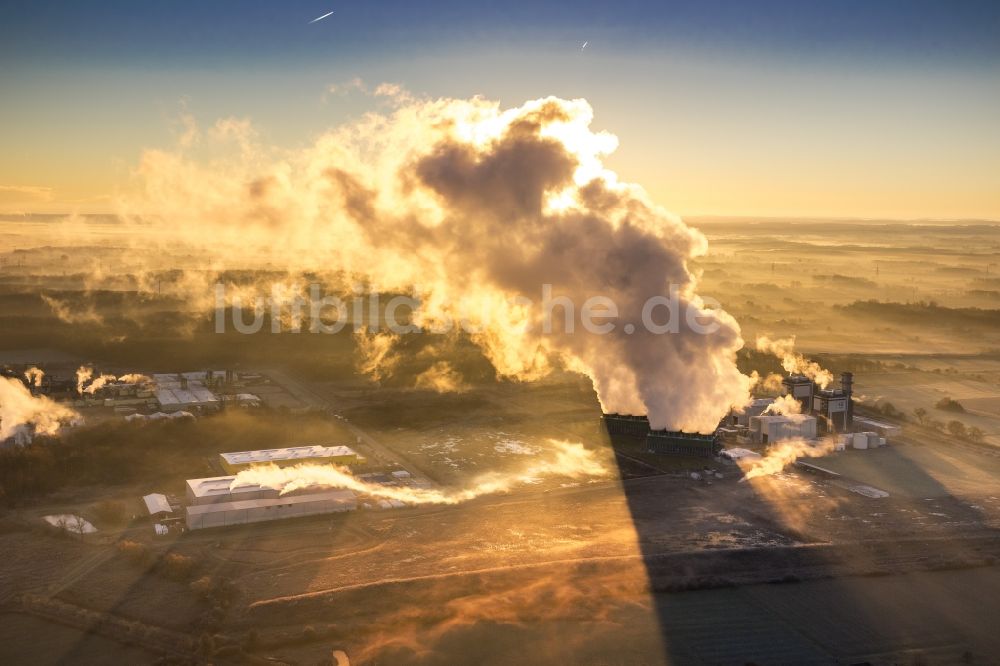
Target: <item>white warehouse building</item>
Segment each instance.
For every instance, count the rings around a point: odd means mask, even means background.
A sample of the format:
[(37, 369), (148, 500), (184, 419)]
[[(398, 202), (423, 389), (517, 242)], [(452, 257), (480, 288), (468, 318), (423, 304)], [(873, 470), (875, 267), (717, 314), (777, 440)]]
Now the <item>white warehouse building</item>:
[(224, 476), (186, 480), (186, 523), (189, 530), (252, 523), (353, 510), (357, 507), (356, 495), (350, 490), (315, 487), (307, 487), (285, 495), (275, 488), (253, 484), (233, 486), (236, 476)]
[(186, 510), (186, 523), (189, 530), (237, 525), (356, 510), (357, 502), (355, 494), (348, 490), (326, 490), (319, 492), (270, 498), (252, 499), (218, 502), (188, 506)]
[(815, 417), (802, 415), (763, 415), (750, 418), (750, 428), (753, 441), (762, 444), (769, 444), (792, 438), (815, 439), (817, 435), (817, 423)]
[(154, 374), (153, 378), (156, 386), (155, 393), (157, 402), (162, 412), (217, 410), (221, 404), (217, 396), (205, 386), (204, 382), (200, 377), (205, 373), (183, 373), (179, 374)]

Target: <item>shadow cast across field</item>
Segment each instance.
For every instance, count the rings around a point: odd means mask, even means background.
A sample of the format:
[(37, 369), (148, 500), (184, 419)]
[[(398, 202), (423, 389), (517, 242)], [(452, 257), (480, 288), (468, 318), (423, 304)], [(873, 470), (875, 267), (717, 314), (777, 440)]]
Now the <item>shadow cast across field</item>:
[[(794, 471), (777, 480), (764, 477), (742, 484), (731, 478), (710, 485), (677, 475), (623, 480), (623, 489), (649, 579), (667, 664), (727, 664), (956, 663), (985, 663), (1000, 650), (1000, 641), (989, 624), (1000, 592), (1000, 573), (994, 565), (999, 536), (977, 509), (948, 491), (933, 475), (903, 455), (892, 471), (946, 507), (948, 517), (931, 530), (922, 525), (906, 525), (914, 500), (869, 498)], [(677, 485), (684, 486), (685, 512), (724, 516), (759, 537), (759, 544), (711, 544), (680, 553), (665, 545), (683, 533), (682, 517), (664, 507), (677, 501)], [(868, 526), (868, 518), (890, 507), (899, 520), (882, 531)], [(859, 526), (853, 534), (851, 528), (824, 529), (829, 523)], [(696, 529), (712, 531), (704, 522), (692, 525)]]

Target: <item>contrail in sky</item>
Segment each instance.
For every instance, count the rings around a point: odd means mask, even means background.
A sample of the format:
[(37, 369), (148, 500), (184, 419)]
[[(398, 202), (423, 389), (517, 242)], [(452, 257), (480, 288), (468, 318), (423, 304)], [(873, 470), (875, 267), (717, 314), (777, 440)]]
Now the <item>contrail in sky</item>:
[(328, 17), (334, 13), (335, 12), (331, 11), (310, 21), (309, 24), (315, 23)]

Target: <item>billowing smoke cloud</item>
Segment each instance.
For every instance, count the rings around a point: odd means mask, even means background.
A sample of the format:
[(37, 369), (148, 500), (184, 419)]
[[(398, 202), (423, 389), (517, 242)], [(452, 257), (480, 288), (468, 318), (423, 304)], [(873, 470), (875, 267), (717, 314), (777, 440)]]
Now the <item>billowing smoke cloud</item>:
[(93, 394), (110, 382), (116, 381), (116, 376), (111, 374), (103, 374), (93, 379), (91, 383), (83, 389), (83, 392), (87, 394)]
[(364, 328), (360, 328), (355, 333), (355, 340), (357, 356), (356, 365), (358, 371), (370, 377), (375, 381), (379, 381), (392, 374), (401, 359), (397, 353), (392, 350), (397, 338), (396, 334), (384, 331), (373, 333)]
[(762, 391), (766, 393), (777, 393), (781, 391), (783, 386), (783, 376), (775, 373), (770, 373), (762, 377), (755, 369), (750, 376), (750, 392)]
[(43, 378), (45, 374), (44, 371), (34, 366), (32, 366), (25, 371), (24, 375), (30, 385), (36, 387), (41, 387)]
[(69, 304), (59, 299), (42, 294), (41, 298), (50, 308), (57, 318), (65, 323), (74, 324), (101, 324), (103, 321), (91, 304), (76, 310)]
[(80, 420), (80, 415), (75, 411), (44, 396), (33, 396), (25, 385), (19, 380), (4, 377), (0, 377), (0, 440), (16, 435), (22, 427), (33, 426), (36, 433), (47, 435), (55, 434), (64, 425)]
[(835, 441), (831, 438), (815, 441), (811, 441), (800, 438), (790, 438), (776, 443), (770, 447), (763, 458), (739, 463), (744, 470), (746, 476), (740, 481), (747, 481), (758, 477), (776, 474), (795, 462), (798, 457), (822, 457), (834, 451)]
[(759, 336), (756, 341), (756, 350), (772, 354), (779, 358), (785, 371), (790, 374), (799, 374), (810, 378), (821, 388), (827, 388), (833, 381), (833, 374), (816, 363), (805, 359), (802, 355), (794, 351), (795, 339), (794, 337), (773, 340), (765, 336)]
[[(743, 344), (736, 321), (724, 311), (706, 308), (687, 263), (708, 248), (704, 236), (652, 202), (640, 187), (621, 183), (601, 162), (618, 144), (611, 134), (591, 131), (592, 109), (585, 100), (539, 99), (505, 111), (486, 99), (420, 101), (398, 90), (385, 89), (393, 108), (329, 132), (303, 151), (282, 151), (261, 147), (249, 122), (227, 119), (200, 137), (186, 136), (174, 151), (152, 150), (143, 154), (133, 193), (120, 201), (123, 214), (132, 215), (164, 238), (205, 249), (210, 239), (213, 256), (230, 255), (296, 272), (339, 270), (381, 292), (415, 293), (423, 302), (413, 321), (433, 331), (464, 317), (475, 331), (471, 335), (503, 378), (534, 379), (560, 366), (589, 375), (605, 411), (649, 414), (652, 426), (711, 432), (730, 406), (746, 402), (750, 380), (736, 369), (735, 353)], [(553, 332), (543, 332), (544, 312), (537, 306), (546, 283), (554, 298), (567, 297), (577, 319), (586, 300), (606, 296), (618, 309), (617, 327), (609, 334), (566, 331), (557, 307)], [(648, 298), (669, 295), (676, 288), (678, 332), (655, 335), (642, 324)], [(684, 319), (689, 310), (713, 333), (699, 334)], [(664, 324), (665, 309), (650, 318)]]
[(571, 478), (602, 477), (608, 474), (607, 468), (595, 457), (594, 453), (580, 444), (556, 440), (549, 440), (554, 448), (551, 456), (535, 462), (516, 473), (494, 473), (480, 476), (467, 488), (449, 491), (423, 488), (387, 486), (366, 481), (352, 475), (349, 470), (335, 465), (304, 464), (280, 468), (274, 465), (256, 466), (238, 473), (232, 484), (232, 488), (254, 484), (279, 489), (283, 494), (307, 487), (325, 487), (351, 490), (377, 498), (401, 501), (410, 504), (456, 504), (482, 495), (506, 491), (521, 483), (531, 482), (539, 478), (557, 476)]
[(775, 398), (773, 402), (763, 411), (763, 414), (775, 414), (788, 416), (801, 415), (801, 403), (791, 395), (783, 395)]
[(441, 393), (460, 393), (470, 389), (459, 373), (446, 361), (438, 361), (415, 378), (415, 386), (418, 388), (431, 390)]
[(130, 384), (147, 384), (152, 383), (153, 379), (148, 376), (140, 373), (129, 373), (118, 377), (117, 381)]

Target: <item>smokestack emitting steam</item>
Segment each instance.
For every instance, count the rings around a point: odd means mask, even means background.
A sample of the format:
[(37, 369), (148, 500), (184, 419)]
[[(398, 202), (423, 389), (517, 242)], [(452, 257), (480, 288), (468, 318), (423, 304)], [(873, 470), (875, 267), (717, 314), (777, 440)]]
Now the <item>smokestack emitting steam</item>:
[(788, 373), (803, 375), (814, 381), (819, 387), (825, 389), (833, 382), (833, 374), (816, 363), (805, 359), (802, 355), (794, 351), (795, 337), (773, 340), (765, 336), (759, 336), (756, 341), (756, 349), (760, 351), (773, 354), (780, 359), (784, 370)]
[(30, 385), (37, 388), (41, 387), (45, 372), (34, 366), (32, 366), (25, 371), (24, 375)]
[(607, 468), (596, 459), (593, 451), (584, 448), (581, 444), (549, 439), (554, 448), (554, 456), (533, 463), (516, 473), (494, 473), (480, 476), (467, 488), (459, 490), (442, 490), (419, 488), (386, 486), (356, 478), (345, 468), (327, 464), (304, 464), (286, 467), (272, 465), (256, 466), (238, 473), (230, 488), (248, 485), (258, 485), (278, 489), (282, 494), (308, 487), (324, 487), (346, 489), (378, 498), (402, 501), (411, 504), (454, 504), (487, 494), (506, 491), (518, 484), (542, 477), (559, 476), (570, 478), (600, 477), (607, 474)]
[(103, 374), (93, 379), (93, 380), (87, 387), (83, 389), (83, 392), (89, 394), (93, 394), (108, 383), (116, 381), (116, 376), (111, 374)]
[(93, 394), (110, 382), (121, 382), (133, 384), (138, 383), (151, 383), (152, 379), (145, 375), (138, 373), (130, 373), (117, 377), (112, 374), (102, 374), (94, 379), (93, 374), (93, 369), (86, 366), (82, 366), (76, 371), (77, 383), (77, 392), (80, 394)]
[[(586, 100), (539, 99), (505, 111), (486, 99), (418, 100), (395, 87), (381, 86), (375, 91), (395, 106), (391, 114), (368, 114), (360, 120), (327, 133), (306, 149), (280, 152), (258, 146), (253, 128), (246, 121), (222, 120), (199, 143), (212, 157), (204, 163), (186, 153), (194, 143), (187, 137), (175, 151), (146, 150), (136, 172), (138, 189), (133, 199), (120, 201), (123, 211), (157, 211), (157, 217), (137, 215), (168, 238), (202, 248), (210, 238), (214, 257), (225, 252), (301, 272), (323, 268), (339, 270), (380, 292), (415, 293), (422, 303), (413, 320), (429, 330), (464, 318), (478, 331), (469, 335), (491, 361), (499, 378), (538, 379), (559, 366), (588, 374), (606, 412), (648, 414), (651, 427), (711, 433), (729, 408), (747, 402), (750, 380), (736, 369), (735, 353), (743, 344), (737, 322), (726, 312), (705, 307), (687, 263), (708, 249), (704, 236), (652, 202), (639, 186), (622, 183), (601, 161), (618, 146), (615, 136), (590, 130), (593, 112)], [(615, 331), (601, 336), (582, 330), (578, 318), (585, 302), (593, 296), (606, 296), (617, 308)], [(642, 322), (648, 299), (666, 296), (676, 288), (678, 331), (664, 334), (651, 333)], [(564, 331), (562, 306), (554, 309), (555, 329), (544, 333), (542, 308), (524, 308), (523, 298), (537, 304), (545, 284), (572, 306), (576, 332)], [(691, 310), (712, 333), (695, 332), (684, 316)], [(391, 359), (383, 339), (370, 359)], [(652, 319), (662, 324), (668, 315), (662, 307)]]
[(77, 393), (82, 395), (84, 392), (84, 387), (93, 375), (93, 368), (82, 366), (76, 370), (77, 385), (76, 386)]
[(746, 462), (738, 461), (745, 474), (741, 482), (764, 476), (776, 474), (795, 462), (798, 457), (822, 457), (834, 451), (835, 445), (835, 440), (831, 438), (815, 441), (810, 441), (800, 438), (792, 438), (779, 441), (770, 447), (763, 458)]
[(5, 439), (14, 435), (22, 426), (33, 425), (36, 433), (48, 435), (55, 434), (62, 425), (81, 419), (80, 415), (72, 409), (55, 402), (44, 396), (33, 396), (25, 385), (18, 380), (0, 376), (0, 439)]

